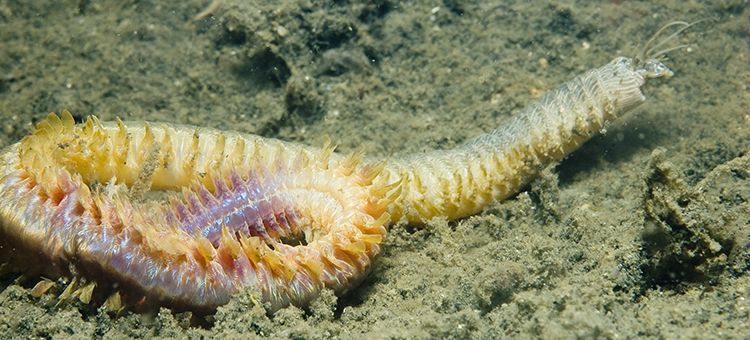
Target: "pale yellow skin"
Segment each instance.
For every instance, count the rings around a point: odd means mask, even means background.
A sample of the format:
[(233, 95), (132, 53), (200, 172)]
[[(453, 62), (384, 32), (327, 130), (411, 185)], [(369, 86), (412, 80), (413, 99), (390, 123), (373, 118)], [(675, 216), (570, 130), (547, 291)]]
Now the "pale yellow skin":
[(617, 58), (605, 66), (588, 71), (550, 92), (512, 117), (503, 125), (489, 133), (475, 137), (456, 149), (434, 151), (430, 153), (410, 156), (390, 161), (385, 172), (390, 181), (402, 180), (402, 196), (388, 209), (395, 221), (403, 217), (410, 223), (422, 223), (434, 217), (442, 217), (452, 220), (477, 213), (492, 201), (504, 199), (516, 193), (546, 166), (563, 158), (593, 136), (603, 130), (606, 125), (645, 100), (640, 90), (647, 77), (660, 77), (667, 74), (650, 75), (634, 65), (632, 60), (627, 58)]
[[(149, 304), (164, 304), (188, 309), (211, 310), (245, 287), (256, 287), (272, 310), (292, 303), (303, 305), (324, 287), (343, 293), (359, 281), (369, 269), (372, 260), (380, 251), (390, 216), (384, 211), (396, 197), (389, 192), (396, 187), (373, 182), (383, 167), (360, 164), (360, 158), (335, 156), (331, 145), (319, 149), (248, 135), (185, 126), (137, 124), (101, 124), (93, 118), (76, 127), (69, 112), (60, 117), (52, 114), (38, 125), (34, 133), (4, 151), (0, 177), (0, 233), (4, 236), (2, 249), (20, 249), (5, 257), (18, 256), (9, 263), (19, 270), (51, 276), (81, 276), (93, 282), (106, 281), (109, 286), (131, 286), (130, 300), (150, 299)], [(277, 197), (292, 201), (297, 218), (286, 230), (270, 231), (267, 238), (232, 233), (223, 227), (220, 240), (212, 242), (203, 236), (189, 233), (165, 217), (176, 209), (173, 201), (187, 202), (202, 187), (214, 193), (217, 180), (231, 186), (228, 176), (234, 171), (243, 176), (251, 172), (259, 178), (279, 178), (282, 184), (263, 197), (271, 202)], [(169, 201), (142, 198), (141, 185), (147, 191), (184, 192), (182, 196), (171, 193)], [(111, 265), (122, 260), (122, 248), (136, 259), (126, 267)], [(282, 237), (305, 239), (304, 245), (286, 245)], [(65, 221), (55, 214), (62, 205), (65, 213), (80, 217)], [(114, 254), (107, 250), (107, 241), (116, 250)], [(39, 254), (30, 261), (26, 253)]]
[[(144, 296), (155, 304), (209, 310), (228, 301), (230, 296), (247, 287), (257, 289), (272, 310), (289, 304), (304, 305), (325, 287), (341, 293), (356, 285), (366, 274), (379, 252), (388, 226), (401, 220), (418, 224), (437, 217), (452, 220), (477, 213), (490, 203), (513, 195), (547, 165), (560, 160), (621, 115), (645, 100), (639, 89), (647, 78), (666, 76), (669, 71), (656, 60), (636, 65), (631, 59), (619, 58), (602, 67), (589, 71), (549, 93), (492, 132), (474, 138), (458, 148), (396, 159), (362, 160), (362, 155), (340, 156), (328, 145), (320, 149), (256, 136), (185, 126), (137, 123), (100, 124), (95, 117), (82, 126), (75, 126), (69, 113), (48, 117), (30, 136), (3, 151), (0, 172), (0, 231), (12, 269), (53, 276), (80, 277), (94, 283), (72, 282), (68, 295), (88, 299), (96, 283), (108, 283), (102, 290), (114, 292), (109, 301), (119, 308), (119, 289), (130, 288), (131, 301)], [(173, 195), (172, 200), (187, 200), (203, 187), (212, 192), (231, 173), (268, 173), (267, 177), (281, 178), (280, 188), (301, 218), (284, 231), (264, 238), (222, 231), (220, 240), (212, 242), (201, 236), (185, 232), (165, 218), (178, 204), (145, 199), (149, 191), (186, 191), (183, 198)], [(103, 238), (126, 246), (140, 262), (125, 267), (111, 265), (121, 257), (101, 249)], [(29, 261), (8, 249), (31, 252), (47, 262)], [(304, 245), (286, 245), (283, 237), (304, 238)], [(54, 213), (62, 204), (70, 205), (65, 219)], [(75, 197), (76, 202), (66, 202), (65, 197)]]

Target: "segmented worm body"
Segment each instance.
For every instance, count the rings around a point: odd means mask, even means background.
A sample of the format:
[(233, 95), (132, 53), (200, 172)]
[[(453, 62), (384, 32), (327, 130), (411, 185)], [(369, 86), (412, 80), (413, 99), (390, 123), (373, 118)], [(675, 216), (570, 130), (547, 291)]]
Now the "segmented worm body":
[(603, 130), (607, 124), (646, 100), (640, 90), (647, 77), (659, 77), (672, 75), (664, 65), (655, 60), (645, 65), (637, 66), (630, 58), (616, 58), (605, 66), (590, 70), (544, 95), (535, 103), (530, 105), (512, 117), (507, 123), (488, 133), (478, 136), (451, 150), (439, 150), (431, 153), (409, 156), (391, 161), (386, 169), (386, 175), (392, 180), (403, 180), (403, 193), (395, 204), (391, 205), (389, 211), (396, 221), (402, 215), (410, 222), (422, 222), (437, 216), (453, 219), (467, 216), (477, 213), (491, 201), (504, 199), (515, 193), (548, 164), (560, 160), (593, 136)]
[(254, 136), (185, 126), (130, 123), (102, 124), (94, 117), (76, 126), (70, 114), (54, 115), (39, 123), (33, 133), (3, 151), (0, 172), (0, 230), (5, 269), (50, 277), (68, 277), (73, 279), (61, 297), (88, 301), (95, 295), (116, 309), (124, 298), (127, 304), (154, 304), (194, 310), (211, 310), (229, 301), (231, 296), (247, 288), (257, 289), (273, 311), (289, 304), (304, 305), (326, 287), (340, 294), (355, 286), (365, 276), (381, 249), (388, 225), (400, 220), (418, 224), (435, 217), (454, 219), (477, 213), (491, 202), (514, 194), (545, 166), (563, 158), (617, 117), (645, 101), (640, 89), (646, 79), (672, 75), (656, 58), (644, 62), (619, 57), (601, 68), (593, 69), (554, 90), (510, 119), (506, 124), (455, 149), (385, 160), (362, 159), (361, 155), (337, 156), (329, 144), (320, 149)]

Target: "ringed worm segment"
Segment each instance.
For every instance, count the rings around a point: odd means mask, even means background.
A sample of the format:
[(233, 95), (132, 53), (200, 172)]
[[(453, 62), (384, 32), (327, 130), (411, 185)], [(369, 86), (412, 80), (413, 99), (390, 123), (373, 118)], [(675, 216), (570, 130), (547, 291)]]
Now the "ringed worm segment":
[[(419, 224), (435, 217), (455, 219), (477, 213), (493, 200), (501, 200), (515, 193), (549, 163), (560, 160), (613, 121), (645, 100), (641, 90), (647, 79), (671, 76), (671, 71), (657, 59), (673, 48), (662, 48), (691, 24), (676, 22), (665, 27), (678, 26), (676, 32), (657, 42), (652, 38), (636, 59), (620, 57), (601, 67), (586, 72), (543, 96), (498, 128), (468, 141), (458, 148), (385, 160), (366, 160), (359, 154), (337, 156), (329, 143), (321, 149), (255, 136), (179, 125), (136, 123), (101, 123), (95, 116), (76, 126), (70, 113), (51, 114), (37, 125), (33, 133), (3, 151), (0, 172), (0, 251), (6, 270), (35, 275), (73, 278), (61, 298), (77, 297), (87, 303), (94, 295), (116, 309), (123, 303), (139, 305), (165, 305), (183, 309), (211, 311), (248, 286), (257, 289), (273, 311), (289, 304), (304, 305), (326, 287), (341, 294), (361, 282), (380, 252), (388, 225), (400, 220)], [(33, 291), (43, 293), (51, 284), (42, 282)]]
[[(17, 258), (10, 262), (33, 273), (49, 276), (68, 276), (88, 278), (90, 284), (117, 286), (124, 293), (131, 291), (135, 301), (145, 296), (149, 301), (189, 309), (214, 309), (243, 287), (257, 287), (273, 310), (291, 303), (302, 305), (326, 286), (340, 293), (355, 285), (369, 269), (373, 258), (379, 253), (389, 216), (384, 210), (394, 199), (385, 192), (394, 187), (373, 182), (382, 166), (358, 166), (359, 156), (344, 157), (332, 156), (333, 146), (315, 150), (259, 137), (182, 127), (113, 124), (104, 126), (93, 116), (84, 124), (76, 127), (70, 114), (64, 111), (61, 118), (53, 114), (37, 125), (36, 131), (3, 155), (5, 165), (0, 190), (3, 240)], [(181, 195), (168, 195), (167, 201), (139, 200), (136, 188), (145, 183), (148, 191), (181, 191)]]

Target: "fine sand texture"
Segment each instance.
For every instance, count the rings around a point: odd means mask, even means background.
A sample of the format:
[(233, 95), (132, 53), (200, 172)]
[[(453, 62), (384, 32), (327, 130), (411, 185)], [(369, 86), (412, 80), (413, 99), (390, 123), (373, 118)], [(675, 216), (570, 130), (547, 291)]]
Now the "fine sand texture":
[(197, 323), (189, 313), (109, 313), (99, 306), (72, 302), (57, 304), (65, 282), (61, 282), (39, 299), (30, 294), (39, 277), (0, 276), (0, 338), (214, 338), (254, 336), (277, 338), (453, 338), (540, 337), (750, 338), (750, 49), (750, 4), (745, 0), (697, 1), (430, 1), (283, 1), (223, 0), (205, 19), (193, 20), (211, 1), (28, 1), (0, 0), (0, 147), (19, 141), (47, 112), (69, 109), (79, 121), (92, 113), (104, 119), (142, 120), (209, 126), (320, 146), (326, 134), (346, 153), (362, 148), (369, 156), (390, 157), (450, 147), (498, 125), (546, 91), (618, 56), (633, 56), (657, 29), (672, 20), (704, 20), (679, 37), (689, 47), (671, 52), (665, 63), (676, 73), (672, 79), (651, 81), (644, 89), (646, 103), (613, 124), (566, 159), (548, 169), (519, 194), (460, 221), (435, 220), (423, 226), (399, 224), (391, 228), (383, 252), (365, 281), (343, 297), (325, 293), (307, 308), (286, 308), (269, 317), (248, 292)]

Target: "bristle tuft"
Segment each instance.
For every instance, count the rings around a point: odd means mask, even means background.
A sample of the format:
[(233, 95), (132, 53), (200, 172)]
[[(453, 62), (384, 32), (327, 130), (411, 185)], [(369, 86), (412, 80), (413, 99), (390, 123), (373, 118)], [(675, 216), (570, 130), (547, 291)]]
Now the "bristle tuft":
[(78, 290), (77, 292), (78, 298), (82, 303), (87, 304), (91, 301), (91, 298), (94, 290), (96, 286), (96, 282), (91, 281), (83, 287)]
[(197, 238), (195, 243), (196, 247), (197, 254), (199, 255), (197, 258), (202, 265), (206, 266), (212, 261), (213, 261), (216, 256), (216, 250), (211, 243), (207, 238), (201, 236)]
[(361, 162), (364, 157), (364, 150), (359, 150), (353, 153), (352, 153), (342, 160), (339, 167), (339, 173), (344, 176), (350, 176)]
[(51, 288), (55, 286), (54, 282), (50, 280), (45, 278), (39, 282), (33, 287), (31, 291), (31, 295), (36, 298), (38, 298), (42, 296), (48, 292)]
[(115, 313), (119, 313), (124, 307), (122, 301), (120, 293), (116, 291), (110, 295), (107, 299), (104, 304), (105, 308), (110, 311)]
[(359, 172), (359, 179), (358, 184), (365, 186), (371, 185), (376, 177), (380, 175), (385, 168), (387, 162), (384, 160), (382, 160), (372, 164), (368, 164), (362, 167)]
[(328, 169), (329, 164), (331, 155), (333, 154), (337, 146), (332, 142), (331, 138), (327, 134), (324, 137), (324, 144), (319, 157), (320, 167), (324, 170)]
[(75, 125), (75, 121), (72, 115), (69, 111), (65, 110), (64, 110), (61, 115), (61, 119), (63, 127), (66, 130), (71, 130), (73, 129)]
[(226, 248), (229, 252), (230, 256), (234, 259), (238, 259), (242, 250), (241, 246), (239, 241), (234, 237), (226, 226), (222, 226), (221, 231), (221, 246)]

